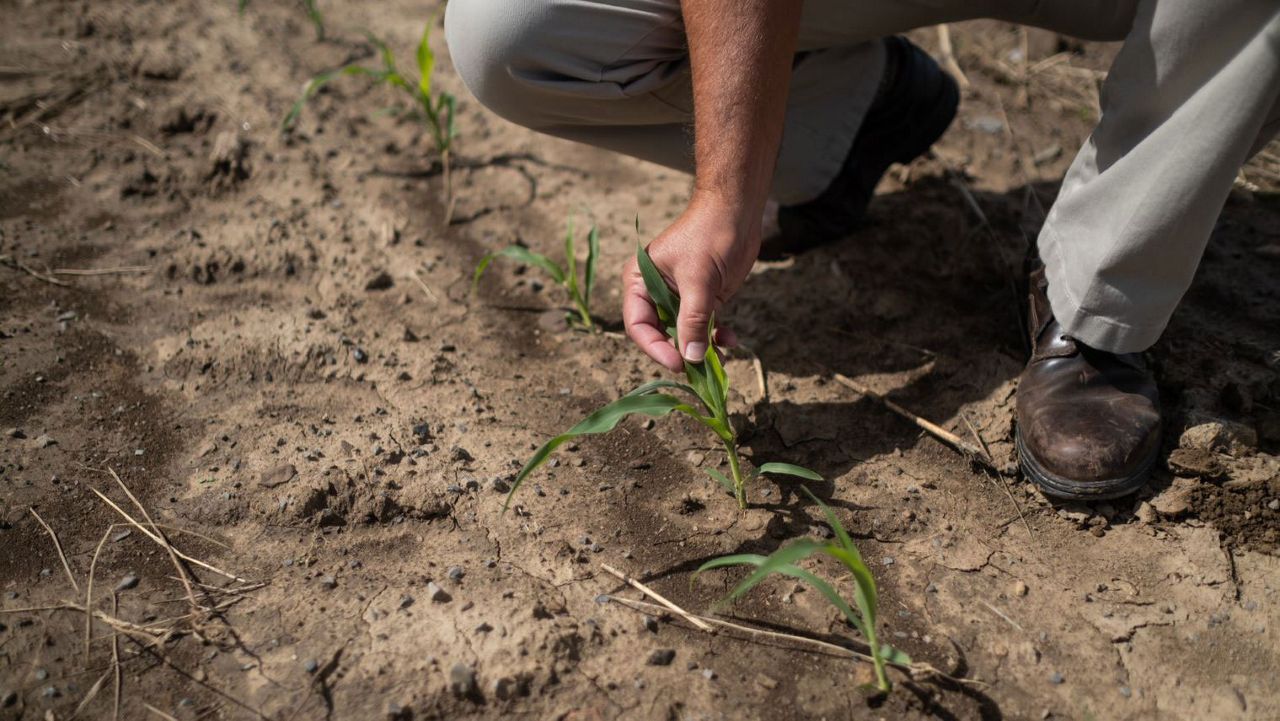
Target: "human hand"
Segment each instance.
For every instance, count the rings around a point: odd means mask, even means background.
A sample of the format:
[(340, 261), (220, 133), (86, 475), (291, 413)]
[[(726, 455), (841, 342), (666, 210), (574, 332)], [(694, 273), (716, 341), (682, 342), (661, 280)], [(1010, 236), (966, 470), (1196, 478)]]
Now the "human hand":
[[(702, 363), (707, 348), (706, 330), (715, 312), (735, 294), (747, 277), (758, 255), (760, 246), (760, 213), (706, 194), (695, 194), (686, 211), (648, 246), (648, 252), (656, 267), (681, 300), (676, 326), (680, 349), (666, 335), (633, 256), (624, 269), (623, 319), (629, 337), (651, 358), (672, 371), (681, 372), (685, 360), (692, 363)], [(721, 327), (716, 330), (716, 345), (733, 347), (737, 341), (731, 330)]]

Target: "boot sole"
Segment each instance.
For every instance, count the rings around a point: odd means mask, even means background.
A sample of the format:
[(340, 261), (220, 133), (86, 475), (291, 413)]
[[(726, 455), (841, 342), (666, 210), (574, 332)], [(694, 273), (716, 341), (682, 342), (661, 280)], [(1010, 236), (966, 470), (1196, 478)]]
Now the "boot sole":
[(1080, 481), (1062, 477), (1045, 470), (1026, 447), (1020, 432), (1015, 432), (1015, 438), (1020, 468), (1047, 496), (1070, 501), (1098, 501), (1119, 498), (1133, 494), (1145, 485), (1158, 457), (1158, 452), (1151, 454), (1132, 475), (1098, 481)]

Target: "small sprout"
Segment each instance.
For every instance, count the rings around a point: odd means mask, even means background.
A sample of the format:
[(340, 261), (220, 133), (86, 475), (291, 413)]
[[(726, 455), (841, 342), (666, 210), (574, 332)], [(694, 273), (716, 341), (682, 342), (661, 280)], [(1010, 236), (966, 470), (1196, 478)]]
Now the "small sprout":
[(418, 78), (416, 83), (412, 82), (399, 71), (394, 55), (387, 44), (372, 34), (367, 34), (368, 40), (378, 49), (382, 63), (381, 68), (371, 68), (355, 64), (347, 65), (333, 71), (319, 74), (309, 80), (302, 93), (282, 122), (282, 130), (292, 126), (308, 101), (312, 98), (329, 82), (342, 75), (358, 75), (370, 78), (373, 82), (402, 90), (411, 100), (410, 114), (424, 124), (430, 132), (436, 149), (440, 156), (445, 181), (447, 214), (452, 215), (453, 197), (451, 174), (451, 159), (452, 141), (457, 136), (455, 124), (456, 97), (444, 90), (433, 90), (432, 81), (435, 59), (430, 43), (430, 32), (435, 20), (426, 25), (416, 51)]
[(599, 249), (598, 229), (593, 225), (587, 234), (588, 250), (581, 284), (577, 276), (574, 222), (570, 217), (565, 240), (565, 262), (563, 266), (540, 254), (518, 245), (514, 245), (484, 256), (477, 266), (473, 277), (472, 292), (474, 293), (483, 274), (494, 259), (504, 257), (539, 268), (549, 275), (554, 282), (565, 289), (578, 314), (580, 323), (586, 330), (594, 330), (594, 325), (590, 312), (590, 299), (595, 280)]
[[(796, 476), (811, 480), (822, 480), (818, 474), (798, 466), (782, 463), (767, 463), (744, 474), (738, 453), (736, 433), (729, 419), (727, 407), (729, 382), (714, 342), (714, 318), (707, 328), (708, 347), (702, 364), (684, 363), (686, 383), (667, 380), (656, 380), (642, 385), (621, 398), (597, 410), (572, 428), (542, 445), (526, 463), (516, 478), (506, 501), (507, 505), (528, 475), (544, 463), (555, 449), (578, 436), (610, 432), (625, 417), (635, 414), (659, 417), (675, 412), (687, 415), (711, 430), (722, 442), (730, 466), (731, 478), (713, 469), (705, 470), (735, 496), (740, 508), (746, 509), (746, 482), (766, 473)], [(662, 278), (645, 249), (637, 248), (637, 261), (647, 289), (668, 336), (675, 338), (675, 323), (678, 316), (679, 300)], [(676, 391), (692, 398), (688, 401), (660, 390)]]
[[(316, 4), (315, 0), (300, 0), (303, 8), (314, 27), (317, 41), (324, 41), (326, 36), (324, 18)], [(238, 13), (243, 14), (250, 0), (238, 0)]]
[[(797, 540), (766, 557), (755, 554), (739, 554), (716, 558), (704, 564), (695, 572), (694, 577), (705, 571), (726, 566), (750, 565), (756, 568), (722, 603), (727, 603), (738, 598), (773, 574), (793, 577), (814, 588), (842, 613), (864, 638), (870, 650), (877, 681), (876, 686), (880, 692), (888, 692), (892, 686), (886, 673), (886, 664), (909, 665), (912, 661), (907, 654), (887, 644), (879, 644), (877, 637), (877, 587), (873, 576), (847, 532), (831, 509), (805, 487), (800, 487), (820, 507), (835, 535), (835, 540), (821, 543), (808, 539)], [(839, 561), (850, 573), (854, 581), (854, 602), (853, 607), (826, 581), (796, 564), (816, 554), (825, 554)]]

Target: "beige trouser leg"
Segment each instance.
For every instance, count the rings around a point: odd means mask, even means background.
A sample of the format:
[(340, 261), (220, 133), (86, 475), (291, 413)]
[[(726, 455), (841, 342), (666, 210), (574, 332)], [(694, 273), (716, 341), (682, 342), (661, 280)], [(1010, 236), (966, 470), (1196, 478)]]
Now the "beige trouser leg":
[[(1089, 345), (1116, 352), (1145, 348), (1155, 340), (1188, 285), (1237, 168), (1259, 139), (1275, 133), (1280, 43), (1273, 0), (806, 0), (783, 140), (773, 184), (773, 197), (785, 204), (808, 201), (828, 186), (849, 150), (883, 73), (883, 49), (874, 39), (921, 26), (981, 17), (1020, 22), (1090, 39), (1127, 39), (1105, 89), (1103, 120), (1074, 163), (1041, 237), (1055, 313), (1067, 330)], [(685, 41), (678, 0), (450, 0), (445, 26), (455, 67), (477, 99), (505, 118), (542, 132), (603, 147), (690, 172), (692, 103)]]
[(1155, 343), (1191, 282), (1209, 236), (1241, 165), (1280, 129), (1280, 3), (1269, 0), (1141, 0), (1132, 28), (1103, 88), (1101, 121), (1073, 162), (1038, 240), (1049, 283), (1049, 297), (1057, 319), (1068, 333), (1092, 346), (1113, 352), (1142, 351)]
[[(687, 49), (678, 0), (451, 0), (446, 11), (446, 30), (454, 65), (473, 94), (493, 111), (514, 122), (553, 135), (603, 147), (688, 172), (692, 170), (692, 102)], [(783, 204), (800, 203), (818, 196), (835, 176), (850, 148), (882, 75), (884, 57), (879, 38), (926, 25), (979, 17), (994, 17), (1052, 28), (1068, 34), (1101, 39), (1120, 39), (1129, 31), (1134, 0), (806, 0), (782, 143), (773, 185), (773, 197)]]

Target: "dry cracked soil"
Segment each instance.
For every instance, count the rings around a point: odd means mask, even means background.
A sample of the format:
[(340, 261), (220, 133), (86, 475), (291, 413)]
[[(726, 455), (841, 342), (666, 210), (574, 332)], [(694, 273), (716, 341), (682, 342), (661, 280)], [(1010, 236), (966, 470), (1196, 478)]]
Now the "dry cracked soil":
[[(619, 335), (618, 270), (636, 243), (634, 221), (657, 230), (683, 207), (690, 181), (674, 173), (516, 128), (479, 108), (454, 76), (437, 27), (438, 84), (460, 96), (452, 213), (428, 134), (394, 110), (395, 95), (346, 77), (315, 97), (290, 133), (278, 126), (309, 76), (351, 61), (375, 62), (366, 27), (407, 59), (437, 2), (323, 3), (329, 34), (317, 42), (299, 3), (253, 0), (241, 16), (234, 3), (6, 0), (0, 32), (0, 639), (0, 719), (128, 718), (225, 719), (543, 718), (566, 719), (1280, 719), (1280, 557), (1280, 301), (1280, 154), (1274, 145), (1246, 167), (1221, 216), (1195, 284), (1154, 352), (1168, 421), (1163, 462), (1137, 497), (1091, 506), (1052, 505), (1015, 473), (989, 474), (882, 406), (832, 381), (841, 372), (966, 438), (979, 437), (1001, 469), (1012, 468), (1012, 398), (1023, 357), (1017, 271), (1075, 149), (1097, 119), (1097, 84), (1116, 49), (984, 21), (951, 28), (968, 80), (959, 118), (933, 156), (889, 173), (862, 229), (846, 241), (784, 262), (762, 263), (725, 316), (767, 369), (767, 397), (747, 354), (728, 356), (732, 403), (747, 458), (806, 464), (828, 479), (813, 485), (854, 535), (881, 585), (883, 636), (947, 676), (895, 674), (897, 690), (880, 700), (859, 692), (869, 667), (838, 651), (727, 631), (705, 634), (682, 620), (612, 601), (644, 598), (602, 569), (615, 565), (689, 610), (858, 647), (853, 633), (815, 593), (778, 579), (715, 611), (741, 573), (690, 574), (704, 560), (730, 552), (768, 553), (793, 538), (829, 534), (818, 509), (788, 482), (758, 482), (743, 513), (699, 470), (725, 462), (711, 437), (684, 420), (631, 421), (560, 451), (502, 514), (503, 489), (535, 445), (658, 371)], [(564, 296), (534, 270), (497, 262), (472, 297), (469, 275), (482, 254), (517, 241), (556, 254), (570, 213), (599, 225), (604, 250), (594, 307), (604, 333), (573, 331), (563, 321)], [(912, 35), (936, 51), (934, 30)], [(848, 587), (831, 565), (815, 569)]]

